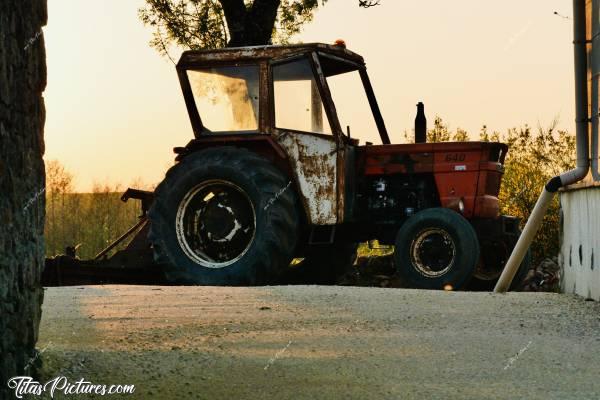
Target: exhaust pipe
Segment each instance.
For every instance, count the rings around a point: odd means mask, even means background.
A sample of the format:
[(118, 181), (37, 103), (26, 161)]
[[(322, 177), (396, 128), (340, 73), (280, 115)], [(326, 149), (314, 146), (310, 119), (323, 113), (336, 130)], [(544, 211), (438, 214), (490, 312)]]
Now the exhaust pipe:
[(587, 66), (586, 31), (586, 0), (573, 0), (574, 48), (576, 120), (577, 167), (549, 180), (542, 192), (504, 269), (494, 289), (495, 293), (502, 293), (508, 290), (517, 271), (531, 243), (541, 224), (544, 215), (554, 195), (561, 187), (572, 184), (582, 179), (587, 175), (590, 168), (589, 151), (589, 132), (590, 122), (588, 107)]
[(425, 116), (424, 107), (424, 103), (420, 101), (417, 105), (417, 114), (415, 120), (415, 143), (426, 143), (427, 139), (427, 121)]

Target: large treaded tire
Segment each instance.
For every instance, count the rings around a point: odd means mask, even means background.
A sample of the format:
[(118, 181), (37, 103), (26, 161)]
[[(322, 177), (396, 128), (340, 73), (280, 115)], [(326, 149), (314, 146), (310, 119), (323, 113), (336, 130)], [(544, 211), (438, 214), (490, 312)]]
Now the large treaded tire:
[[(475, 230), (465, 218), (456, 212), (448, 209), (440, 208), (431, 208), (419, 212), (407, 220), (399, 230), (396, 238), (394, 256), (394, 261), (399, 274), (406, 282), (409, 287), (427, 289), (449, 289), (456, 290), (464, 287), (471, 278), (479, 259), (479, 244)], [(449, 250), (444, 253), (454, 255), (441, 257), (438, 259), (449, 259), (447, 263), (440, 263), (446, 267), (436, 270), (426, 271), (425, 262), (419, 261), (414, 254), (422, 254), (423, 258), (428, 257), (428, 253), (424, 251), (427, 247), (418, 243), (426, 243), (427, 239), (436, 235), (452, 243), (446, 247), (454, 250)], [(438, 260), (437, 254), (431, 258)]]
[[(234, 147), (219, 147), (205, 150), (189, 155), (170, 169), (155, 191), (155, 199), (149, 213), (151, 225), (149, 239), (153, 246), (155, 261), (162, 266), (167, 279), (170, 283), (205, 285), (262, 285), (274, 282), (282, 271), (289, 265), (296, 247), (299, 223), (294, 190), (289, 180), (267, 160), (248, 150)], [(229, 182), (243, 191), (254, 209), (255, 231), (251, 242), (241, 257), (231, 264), (218, 268), (208, 267), (188, 256), (181, 246), (176, 229), (177, 210), (186, 195), (205, 182), (216, 179)]]

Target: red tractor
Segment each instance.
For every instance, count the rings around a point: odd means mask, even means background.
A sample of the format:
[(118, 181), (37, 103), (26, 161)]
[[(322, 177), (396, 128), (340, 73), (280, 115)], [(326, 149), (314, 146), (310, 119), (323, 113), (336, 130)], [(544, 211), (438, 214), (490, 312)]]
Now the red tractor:
[[(460, 289), (473, 279), (490, 288), (497, 279), (519, 235), (518, 219), (499, 215), (498, 197), (507, 145), (487, 142), (426, 143), (425, 119), (421, 103), (417, 117), (414, 144), (391, 144), (362, 57), (346, 49), (344, 45), (304, 44), (185, 52), (176, 66), (195, 138), (184, 147), (175, 148), (176, 162), (153, 193), (128, 190), (124, 197), (142, 199), (144, 214), (131, 244), (108, 259), (104, 251), (92, 262), (64, 256), (48, 260), (47, 276), (58, 276), (61, 262), (64, 274), (72, 264), (83, 275), (105, 270), (104, 278), (133, 265), (165, 276), (168, 282), (180, 284), (223, 285), (262, 285), (276, 282), (294, 258), (299, 258), (317, 274), (332, 280), (356, 257), (357, 243), (377, 239), (381, 244), (393, 245), (396, 270), (410, 287), (437, 289), (448, 288)], [(332, 93), (330, 81), (340, 76), (356, 77), (363, 87), (370, 111), (360, 118), (373, 118), (383, 144), (360, 143), (342, 128), (334, 100), (348, 94)], [(526, 260), (521, 267), (521, 275), (529, 268)]]

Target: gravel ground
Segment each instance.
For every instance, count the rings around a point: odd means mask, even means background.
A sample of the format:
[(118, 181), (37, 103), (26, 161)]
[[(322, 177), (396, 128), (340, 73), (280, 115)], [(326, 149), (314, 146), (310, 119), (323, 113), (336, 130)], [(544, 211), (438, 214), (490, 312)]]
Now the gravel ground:
[(103, 396), (110, 399), (442, 399), (598, 399), (600, 395), (600, 304), (571, 296), (548, 293), (511, 293), (504, 295), (477, 293), (346, 287), (294, 286), (250, 288), (116, 286), (95, 286), (82, 288), (54, 288), (46, 290), (38, 349), (42, 351), (42, 381), (64, 374), (74, 381), (82, 377), (96, 384), (136, 384), (135, 394), (127, 396)]

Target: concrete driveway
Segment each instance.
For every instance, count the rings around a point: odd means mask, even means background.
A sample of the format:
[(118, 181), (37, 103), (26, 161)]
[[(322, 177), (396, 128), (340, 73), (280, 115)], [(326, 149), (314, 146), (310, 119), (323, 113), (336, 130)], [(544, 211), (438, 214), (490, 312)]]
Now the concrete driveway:
[(82, 378), (97, 384), (136, 384), (135, 394), (125, 396), (105, 396), (100, 398), (159, 399), (539, 399), (596, 399), (600, 397), (600, 304), (571, 296), (546, 293), (511, 293), (504, 295), (477, 293), (346, 287), (294, 286), (245, 288), (117, 286), (96, 286), (81, 288), (54, 288), (46, 290), (38, 349), (43, 351), (43, 380), (63, 375), (75, 380)]

